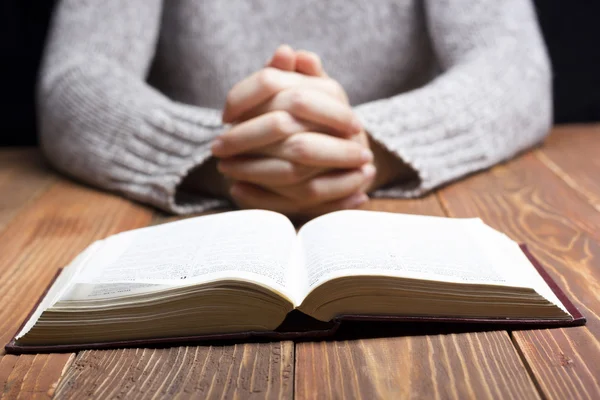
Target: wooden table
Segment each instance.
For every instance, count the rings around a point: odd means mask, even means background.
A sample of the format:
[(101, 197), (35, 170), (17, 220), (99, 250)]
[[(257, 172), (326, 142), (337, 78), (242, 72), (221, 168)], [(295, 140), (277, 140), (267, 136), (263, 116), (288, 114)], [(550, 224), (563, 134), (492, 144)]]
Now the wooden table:
[[(586, 327), (562, 329), (519, 331), (499, 331), (438, 335), (422, 335), (359, 340), (299, 343), (285, 342), (152, 349), (128, 349), (109, 351), (85, 351), (69, 354), (7, 355), (0, 349), (0, 387), (5, 398), (144, 398), (322, 398), (458, 398), (497, 398), (600, 399), (600, 126), (557, 127), (543, 147), (507, 163), (448, 186), (420, 200), (373, 200), (368, 208), (396, 212), (465, 217), (478, 216), (516, 240), (525, 242), (589, 320)], [(169, 218), (139, 204), (71, 182), (50, 171), (36, 149), (0, 150), (0, 345), (7, 343), (56, 272), (92, 241), (114, 233), (163, 221)]]

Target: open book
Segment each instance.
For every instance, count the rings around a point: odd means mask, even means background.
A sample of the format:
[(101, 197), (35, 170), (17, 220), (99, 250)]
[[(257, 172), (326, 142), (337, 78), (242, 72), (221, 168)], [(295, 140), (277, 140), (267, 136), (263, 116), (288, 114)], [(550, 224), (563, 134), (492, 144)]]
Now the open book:
[(270, 211), (248, 210), (198, 217), (121, 233), (92, 244), (63, 270), (7, 348), (8, 352), (24, 352), (28, 349), (97, 347), (107, 343), (149, 343), (177, 338), (274, 331), (294, 308), (322, 322), (342, 318), (399, 318), (420, 320), (523, 322), (562, 325), (584, 323), (583, 318), (566, 298), (560, 299), (516, 243), (477, 219), (457, 219), (364, 211), (339, 211), (311, 220), (298, 231), (285, 216)]

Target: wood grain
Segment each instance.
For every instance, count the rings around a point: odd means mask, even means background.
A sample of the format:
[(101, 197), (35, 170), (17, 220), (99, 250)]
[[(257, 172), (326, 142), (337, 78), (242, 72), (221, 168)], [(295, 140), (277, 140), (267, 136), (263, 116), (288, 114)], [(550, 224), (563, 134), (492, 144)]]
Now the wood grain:
[(600, 289), (600, 237), (597, 230), (600, 225), (600, 214), (564, 181), (552, 172), (531, 153), (514, 161), (446, 188), (439, 193), (442, 203), (451, 215), (459, 217), (480, 217), (491, 226), (509, 235), (515, 240), (527, 243), (534, 254), (545, 266), (553, 277), (588, 319), (588, 326), (575, 328), (513, 332), (514, 340), (532, 370), (545, 397), (559, 399), (600, 398)]
[(0, 362), (0, 366), (6, 358), (8, 363), (14, 363), (8, 376), (3, 380), (0, 375), (0, 381), (4, 381), (2, 398), (11, 399), (49, 399), (53, 397), (58, 382), (61, 377), (63, 372), (74, 358), (74, 354), (41, 354), (37, 355), (22, 355), (18, 357), (10, 355), (5, 355)]
[(148, 398), (209, 399), (237, 398), (250, 399), (288, 399), (292, 397), (294, 369), (293, 342), (278, 342), (276, 343), (258, 343), (228, 346), (175, 347), (167, 349), (129, 349), (109, 351), (84, 351), (79, 354), (57, 389), (57, 398), (66, 399), (104, 398), (144, 399)]
[(4, 392), (10, 390), (7, 385), (8, 379), (12, 372), (18, 360), (18, 356), (10, 355), (0, 355), (0, 388), (3, 390), (0, 393), (0, 399), (5, 398)]
[[(11, 339), (58, 269), (63, 266), (93, 241), (114, 233), (147, 225), (153, 214), (147, 209), (116, 196), (100, 192), (64, 181), (51, 175), (50, 180), (57, 180), (47, 191), (43, 191), (22, 204), (11, 203), (6, 209), (12, 218), (0, 233), (0, 340), (0, 387), (5, 398), (42, 398), (51, 396), (65, 366), (70, 359), (71, 354), (57, 354), (17, 357), (4, 354), (4, 345)], [(32, 163), (30, 176), (42, 177), (48, 173), (44, 165)], [(33, 178), (29, 183), (39, 182)], [(40, 171), (33, 171), (39, 167)]]
[(544, 146), (535, 153), (539, 159), (573, 189), (581, 194), (594, 208), (600, 212), (600, 124), (595, 125), (571, 125), (555, 128)]
[(147, 209), (116, 196), (100, 192), (61, 180), (16, 216), (0, 235), (1, 250), (0, 255), (0, 291), (3, 295), (0, 299), (0, 343), (7, 343), (53, 277), (58, 269), (64, 266), (93, 241), (118, 232), (147, 225), (151, 219), (151, 212)]
[(479, 333), (419, 336), (396, 338), (303, 344), (303, 351), (297, 353), (296, 398), (301, 399), (359, 398), (364, 399), (395, 399), (422, 398), (426, 399), (505, 398), (536, 399), (538, 395), (506, 332), (482, 332)]
[(0, 231), (4, 228), (9, 221), (22, 209), (47, 189), (56, 179), (55, 175), (48, 170), (39, 151), (34, 148), (12, 149), (0, 149), (0, 194)]
[[(299, 343), (296, 347), (295, 397), (299, 399), (360, 398), (364, 399), (411, 398), (443, 399), (484, 398), (538, 398), (537, 391), (506, 331), (495, 332), (442, 335), (405, 336), (363, 340)], [(419, 200), (374, 200), (364, 208), (379, 211), (434, 215), (445, 215), (434, 194)]]
[[(68, 353), (19, 357), (0, 354), (0, 387), (3, 398), (80, 398), (140, 398), (153, 397), (202, 398), (291, 398), (294, 393), (298, 398), (539, 398), (536, 384), (544, 398), (600, 398), (600, 230), (598, 161), (598, 128), (561, 127), (543, 149), (446, 188), (439, 193), (440, 203), (435, 195), (418, 200), (374, 200), (365, 208), (386, 211), (434, 215), (481, 216), (485, 221), (520, 241), (525, 241), (589, 319), (588, 327), (564, 329), (506, 332), (501, 331), (443, 335), (422, 335), (372, 339), (301, 343), (295, 347), (291, 342), (189, 347), (82, 352), (76, 357)], [(0, 200), (0, 340), (6, 344), (55, 272), (95, 239), (123, 230), (165, 221), (163, 216), (152, 218), (152, 211), (119, 198), (55, 178), (31, 150), (0, 151), (0, 191), (13, 195)]]
[(360, 209), (376, 211), (422, 215), (445, 216), (444, 212), (439, 203), (435, 195), (431, 195), (418, 199), (373, 199)]

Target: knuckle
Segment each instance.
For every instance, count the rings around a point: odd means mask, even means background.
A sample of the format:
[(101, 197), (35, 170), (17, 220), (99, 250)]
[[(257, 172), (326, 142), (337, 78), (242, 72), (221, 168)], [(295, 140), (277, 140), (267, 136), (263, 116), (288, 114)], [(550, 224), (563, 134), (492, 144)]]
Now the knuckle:
[(293, 163), (288, 163), (290, 164), (287, 164), (283, 171), (283, 181), (288, 184), (294, 184), (298, 182), (297, 175), (295, 167)]
[(306, 110), (309, 106), (307, 96), (303, 91), (299, 90), (290, 90), (288, 95), (289, 99), (290, 109), (295, 112), (302, 112)]
[(271, 120), (272, 128), (274, 131), (282, 136), (289, 136), (292, 132), (293, 118), (288, 112), (284, 111), (275, 111), (271, 113)]
[(303, 196), (307, 202), (314, 202), (318, 200), (320, 196), (320, 189), (318, 184), (315, 180), (311, 180), (304, 185), (303, 190)]
[(307, 178), (310, 174), (310, 168), (294, 163), (290, 162), (286, 167), (284, 173), (284, 179), (287, 183), (292, 184), (296, 184), (301, 182)]
[(258, 73), (257, 78), (259, 85), (265, 89), (271, 92), (276, 92), (279, 88), (278, 89), (277, 71), (272, 68), (264, 68)]
[(291, 158), (297, 161), (304, 161), (310, 158), (311, 154), (310, 148), (308, 142), (301, 137), (297, 136), (291, 136), (288, 140), (286, 144)]

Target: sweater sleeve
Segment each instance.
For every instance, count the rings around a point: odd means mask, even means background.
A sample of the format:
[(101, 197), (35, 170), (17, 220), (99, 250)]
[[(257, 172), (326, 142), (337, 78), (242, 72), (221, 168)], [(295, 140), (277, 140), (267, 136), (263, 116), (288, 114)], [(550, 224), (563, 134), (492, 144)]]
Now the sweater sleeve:
[(222, 205), (225, 201), (194, 195), (176, 196), (178, 185), (191, 169), (203, 163), (210, 155), (210, 143), (222, 130), (220, 111), (190, 106), (172, 101), (150, 86), (145, 81), (154, 55), (160, 23), (162, 0), (62, 0), (58, 4), (49, 36), (38, 86), (38, 111), (40, 126), (40, 140), (45, 155), (56, 168), (80, 180), (175, 213), (195, 212)]
[(532, 6), (528, 0), (488, 0), (465, 3), (448, 0), (425, 0), (425, 17), (432, 45), (441, 73), (432, 81), (418, 89), (392, 97), (356, 106), (356, 111), (372, 138), (410, 165), (418, 175), (418, 182), (398, 183), (375, 192), (374, 196), (417, 196), (447, 182), (507, 159), (541, 141), (550, 129), (552, 114), (550, 65)]

